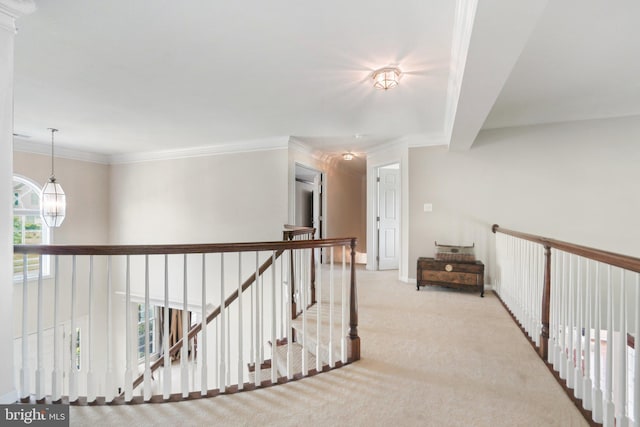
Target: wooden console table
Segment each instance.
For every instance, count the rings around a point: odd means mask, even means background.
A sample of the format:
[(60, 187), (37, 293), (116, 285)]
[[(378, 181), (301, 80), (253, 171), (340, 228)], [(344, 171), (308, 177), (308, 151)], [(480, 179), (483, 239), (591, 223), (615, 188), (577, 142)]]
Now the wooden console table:
[(450, 288), (479, 291), (482, 298), (484, 295), (484, 267), (483, 263), (479, 261), (473, 262), (462, 262), (440, 261), (433, 258), (426, 258), (420, 257), (417, 262), (417, 291), (422, 286), (442, 286)]

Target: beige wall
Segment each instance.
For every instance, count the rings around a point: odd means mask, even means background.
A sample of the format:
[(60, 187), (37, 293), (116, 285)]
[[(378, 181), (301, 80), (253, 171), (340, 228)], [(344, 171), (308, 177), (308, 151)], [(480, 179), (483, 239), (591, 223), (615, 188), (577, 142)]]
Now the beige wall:
[(339, 237), (356, 237), (358, 241), (356, 250), (360, 253), (366, 253), (367, 248), (366, 233), (366, 173), (360, 173), (351, 169), (340, 161), (335, 161), (327, 167), (326, 173), (327, 185), (327, 209), (328, 238)]
[(112, 165), (110, 206), (111, 230), (111, 242), (115, 244), (211, 243), (247, 241), (280, 240), (282, 227), (287, 221), (287, 149), (218, 155), (171, 160)]
[[(640, 210), (640, 199), (637, 184), (640, 180), (640, 150), (637, 145), (640, 135), (640, 117), (481, 131), (470, 152), (451, 152), (445, 147), (414, 148), (409, 151), (410, 185), (410, 265), (414, 265), (418, 256), (431, 256), (434, 252), (434, 241), (455, 244), (476, 244), (477, 256), (490, 267), (493, 261), (493, 237), (489, 226), (495, 222), (504, 227), (640, 257), (640, 230), (637, 226), (637, 214)], [(423, 203), (433, 203), (433, 212), (423, 212)], [(414, 268), (409, 276), (416, 278)]]

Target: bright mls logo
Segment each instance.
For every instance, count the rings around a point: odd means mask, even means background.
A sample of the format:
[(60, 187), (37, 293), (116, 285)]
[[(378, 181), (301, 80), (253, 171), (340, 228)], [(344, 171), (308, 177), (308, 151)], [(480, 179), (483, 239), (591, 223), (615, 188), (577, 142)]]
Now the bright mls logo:
[(56, 426), (65, 427), (69, 427), (69, 409), (68, 405), (21, 404), (13, 404), (11, 405), (0, 405), (0, 409), (1, 413), (0, 418), (3, 422), (0, 424), (4, 426), (17, 426), (22, 425), (56, 427)]

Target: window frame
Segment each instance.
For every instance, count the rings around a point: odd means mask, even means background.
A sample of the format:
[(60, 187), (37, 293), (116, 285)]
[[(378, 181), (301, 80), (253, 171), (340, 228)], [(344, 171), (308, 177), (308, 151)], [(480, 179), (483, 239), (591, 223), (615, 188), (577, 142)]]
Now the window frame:
[[(151, 359), (158, 357), (159, 353), (158, 325), (159, 313), (159, 306), (150, 303), (149, 305), (153, 312), (153, 317), (149, 319), (150, 329), (150, 338), (149, 342), (150, 348), (149, 355)], [(137, 302), (136, 307), (137, 319), (139, 319), (136, 324), (136, 331), (138, 331), (136, 338), (137, 347), (136, 348), (139, 363), (143, 363), (145, 359), (144, 348), (142, 353), (140, 353), (140, 345), (138, 344), (142, 338), (144, 347), (145, 332), (146, 334), (145, 325), (145, 320), (144, 316), (140, 321), (140, 311), (142, 306), (146, 308), (144, 302)], [(140, 334), (141, 328), (142, 325), (142, 334)], [(148, 310), (145, 310), (145, 316)]]
[[(38, 209), (32, 209), (16, 208), (12, 206), (13, 219), (17, 216), (21, 217), (23, 226), (25, 222), (24, 218), (30, 216), (35, 216), (40, 217), (40, 211), (41, 189), (38, 183), (24, 176), (17, 174), (12, 174), (12, 193), (16, 183), (20, 183), (30, 188), (38, 197)], [(47, 255), (42, 257), (42, 274), (43, 278), (51, 278), (52, 274), (51, 257)], [(40, 232), (41, 236), (41, 240), (40, 244), (50, 244), (51, 240), (51, 230), (44, 221), (41, 221), (41, 227)], [(13, 279), (14, 283), (22, 283), (24, 280), (22, 271), (18, 272), (13, 271)], [(38, 269), (36, 271), (27, 275), (27, 281), (31, 281), (38, 280), (39, 274)], [(24, 233), (22, 238), (24, 243)]]

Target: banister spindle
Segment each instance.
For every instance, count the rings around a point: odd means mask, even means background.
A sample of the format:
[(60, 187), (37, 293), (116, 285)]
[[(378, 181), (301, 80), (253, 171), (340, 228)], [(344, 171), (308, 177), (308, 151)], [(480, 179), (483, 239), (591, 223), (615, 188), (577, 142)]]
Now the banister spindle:
[(575, 355), (574, 351), (575, 337), (575, 289), (574, 280), (573, 259), (573, 255), (569, 253), (569, 260), (568, 264), (569, 270), (569, 296), (568, 300), (569, 304), (568, 311), (568, 338), (569, 338), (567, 375), (566, 383), (568, 388), (573, 389), (575, 386)]
[(613, 348), (614, 344), (613, 333), (613, 321), (614, 317), (612, 277), (611, 266), (607, 264), (607, 333), (606, 362), (605, 393), (603, 405), (603, 427), (614, 427), (614, 411), (615, 409), (613, 397)]
[(43, 332), (43, 274), (42, 270), (43, 256), (40, 254), (38, 258), (38, 263), (39, 267), (38, 272), (38, 285), (37, 308), (37, 369), (35, 374), (36, 378), (36, 401), (42, 401), (45, 396), (44, 353)]
[(619, 317), (620, 327), (619, 338), (617, 341), (617, 354), (618, 358), (616, 362), (618, 366), (617, 371), (617, 376), (615, 383), (617, 386), (617, 402), (615, 402), (616, 413), (615, 416), (616, 426), (626, 427), (631, 424), (626, 412), (627, 402), (627, 375), (628, 371), (627, 362), (627, 330), (626, 321), (627, 314), (625, 273), (624, 269), (620, 269), (620, 298)]
[(125, 352), (126, 350), (125, 358), (126, 362), (125, 377), (125, 401), (131, 401), (133, 392), (133, 386), (132, 357), (131, 358), (132, 348), (131, 349), (133, 337), (132, 334), (131, 303), (130, 274), (130, 255), (126, 255), (126, 268), (125, 291)]
[(106, 343), (106, 371), (105, 382), (106, 386), (105, 395), (105, 402), (108, 403), (112, 401), (115, 395), (114, 391), (113, 374), (113, 352), (112, 348), (113, 336), (113, 328), (112, 324), (113, 320), (113, 314), (112, 316), (113, 306), (112, 295), (113, 291), (112, 286), (112, 257), (110, 254), (107, 258), (107, 312), (106, 316), (107, 320)]
[(333, 245), (330, 249), (329, 264), (330, 262), (329, 279), (329, 320), (328, 333), (329, 331), (328, 346), (329, 352), (328, 359), (329, 367), (333, 368), (335, 364), (334, 355), (333, 333), (334, 321), (333, 311), (334, 309), (334, 253), (334, 248)]
[(23, 256), (22, 307), (22, 334), (21, 341), (22, 353), (21, 357), (22, 361), (20, 373), (20, 396), (23, 401), (28, 400), (30, 395), (30, 368), (28, 354), (29, 356), (28, 337), (28, 258), (26, 252)]
[(208, 389), (208, 372), (207, 347), (208, 343), (207, 336), (207, 312), (206, 271), (206, 254), (202, 253), (202, 276), (201, 293), (202, 291), (201, 300), (201, 320), (202, 324), (201, 333), (201, 342), (199, 354), (201, 358), (201, 376), (200, 380), (201, 390), (201, 396), (206, 396)]
[[(306, 275), (304, 276), (300, 273), (301, 278), (300, 283), (300, 288), (299, 288), (301, 297), (302, 335), (301, 339), (302, 353), (301, 359), (302, 369), (302, 375), (307, 377), (308, 373), (308, 367), (307, 334), (307, 310), (306, 279)], [(302, 249), (301, 257), (306, 252)], [(302, 263), (303, 267), (307, 263)]]
[(145, 401), (149, 401), (151, 398), (151, 384), (150, 353), (150, 329), (149, 312), (150, 308), (149, 287), (149, 255), (145, 254), (145, 271), (144, 306), (144, 325), (145, 329), (144, 336), (144, 374), (143, 397)]
[(574, 394), (576, 398), (581, 399), (583, 394), (582, 388), (584, 383), (583, 379), (582, 362), (582, 331), (583, 327), (582, 292), (582, 257), (578, 257), (577, 262), (577, 275), (576, 284), (577, 288), (576, 295), (576, 332), (577, 336), (575, 353)]
[(257, 388), (261, 383), (261, 371), (260, 348), (260, 303), (259, 299), (260, 295), (259, 289), (260, 285), (259, 262), (259, 252), (256, 252), (256, 263), (255, 282), (254, 286), (255, 290), (255, 327), (254, 325), (255, 333), (254, 337), (255, 341), (253, 348), (254, 352), (254, 384)]
[(293, 251), (289, 251), (285, 253), (288, 254), (287, 260), (287, 265), (285, 269), (288, 273), (287, 283), (289, 284), (290, 290), (285, 302), (286, 306), (285, 313), (285, 325), (286, 347), (287, 347), (286, 354), (286, 367), (287, 379), (290, 380), (293, 378), (292, 367), (292, 357), (293, 335), (291, 327), (291, 314), (292, 310), (291, 307), (293, 302), (290, 296), (294, 285), (293, 282), (292, 270), (294, 262), (293, 257)]
[(60, 294), (59, 271), (59, 255), (54, 256), (55, 264), (54, 289), (54, 336), (53, 343), (54, 347), (53, 354), (52, 387), (52, 402), (59, 403), (61, 399), (61, 390), (60, 359), (60, 351), (59, 344), (61, 340), (59, 328), (59, 306)]
[(224, 265), (224, 253), (220, 253), (220, 316), (219, 314), (220, 321), (220, 333), (219, 331), (220, 339), (219, 380), (219, 391), (223, 394), (226, 390), (226, 354), (225, 356), (226, 348), (226, 317), (224, 304), (225, 300), (225, 288)]
[(591, 340), (592, 318), (592, 305), (591, 274), (591, 263), (587, 259), (586, 268), (586, 281), (585, 279), (586, 290), (585, 303), (583, 312), (584, 326), (585, 331), (584, 354), (585, 354), (584, 361), (583, 395), (583, 407), (588, 410), (592, 410), (592, 392), (591, 369)]
[(633, 417), (636, 426), (640, 426), (640, 353), (639, 349), (640, 345), (640, 273), (635, 274), (636, 279), (635, 284), (635, 320), (634, 363), (633, 388)]
[(243, 340), (243, 306), (242, 302), (243, 298), (242, 291), (242, 286), (243, 282), (242, 277), (242, 252), (238, 252), (238, 323), (238, 359), (237, 364), (238, 386), (238, 390), (244, 390), (244, 377)]
[(271, 380), (272, 384), (276, 384), (277, 380), (277, 365), (276, 360), (277, 340), (276, 331), (277, 327), (276, 322), (277, 318), (276, 303), (276, 252), (273, 250), (271, 268), (272, 272), (271, 301), (271, 368)]
[[(321, 348), (322, 342), (321, 328), (322, 318), (322, 293), (323, 289), (322, 282), (322, 269), (320, 265), (316, 272), (317, 278), (316, 289), (317, 287), (316, 300), (316, 346), (315, 350), (316, 358), (316, 371), (319, 372), (322, 370), (322, 365), (323, 365)], [(322, 259), (322, 248), (319, 248), (319, 255), (318, 259), (320, 263)], [(314, 278), (312, 273), (310, 285), (313, 286)], [(316, 250), (312, 250), (312, 257)], [(312, 260), (312, 266), (314, 265)], [(311, 289), (312, 292), (313, 287)]]
[(347, 314), (349, 305), (348, 300), (347, 287), (346, 283), (347, 279), (346, 270), (346, 259), (347, 247), (342, 245), (342, 263), (341, 286), (341, 359), (342, 363), (347, 363), (348, 358), (347, 327)]
[(164, 314), (163, 319), (163, 357), (164, 361), (163, 374), (163, 399), (167, 400), (170, 398), (172, 386), (172, 379), (171, 356), (169, 350), (169, 341), (170, 331), (169, 326), (170, 322), (169, 295), (169, 283), (168, 256), (166, 253), (164, 256), (164, 306), (163, 310)]
[(71, 341), (69, 381), (69, 402), (75, 402), (78, 398), (78, 373), (76, 349), (77, 343), (77, 279), (77, 268), (76, 255), (72, 255), (72, 272), (71, 295), (71, 322), (70, 333)]
[(189, 396), (188, 359), (189, 342), (188, 335), (189, 324), (188, 307), (188, 260), (186, 252), (183, 256), (183, 299), (182, 322), (182, 342), (180, 362), (181, 372), (181, 385), (182, 397), (185, 398)]
[(568, 354), (567, 354), (569, 343), (569, 331), (568, 326), (569, 322), (568, 315), (569, 300), (570, 296), (569, 291), (569, 284), (567, 280), (568, 273), (567, 262), (568, 253), (564, 252), (562, 254), (562, 295), (563, 305), (561, 308), (561, 326), (562, 330), (561, 353), (559, 363), (559, 377), (566, 380), (568, 368)]
[(93, 369), (93, 298), (93, 291), (94, 283), (93, 285), (94, 269), (94, 258), (92, 254), (89, 259), (89, 288), (88, 321), (88, 328), (84, 335), (86, 336), (86, 349), (88, 354), (87, 363), (88, 367), (87, 376), (87, 402), (90, 403), (96, 401), (95, 380)]
[(599, 423), (603, 423), (603, 395), (601, 387), (601, 327), (602, 305), (600, 289), (600, 263), (597, 261), (595, 268), (595, 310), (594, 333), (595, 342), (594, 353), (594, 374), (592, 400), (593, 405), (592, 416), (593, 421)]

